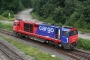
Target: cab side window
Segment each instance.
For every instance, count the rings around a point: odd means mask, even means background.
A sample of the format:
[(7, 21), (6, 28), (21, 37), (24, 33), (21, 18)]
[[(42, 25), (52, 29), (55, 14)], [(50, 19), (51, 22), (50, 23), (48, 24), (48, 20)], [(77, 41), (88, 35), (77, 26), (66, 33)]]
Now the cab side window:
[(66, 31), (62, 31), (62, 36), (68, 36), (68, 32)]
[(79, 31), (75, 30), (70, 32), (70, 36), (72, 36), (78, 34), (78, 32)]
[(17, 26), (20, 26), (20, 23), (18, 21)]

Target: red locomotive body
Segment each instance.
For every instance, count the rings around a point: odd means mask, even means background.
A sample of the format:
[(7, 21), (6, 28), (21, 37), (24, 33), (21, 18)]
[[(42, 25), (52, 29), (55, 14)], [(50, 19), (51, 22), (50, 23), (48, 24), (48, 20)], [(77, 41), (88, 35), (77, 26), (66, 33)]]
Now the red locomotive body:
[(44, 23), (37, 23), (29, 21), (18, 20), (18, 19), (14, 21), (13, 26), (13, 32), (15, 35), (20, 37), (25, 36), (27, 38), (29, 38), (40, 42), (44, 42), (55, 45), (55, 46), (62, 47), (65, 49), (72, 49), (76, 46), (78, 39), (78, 32), (76, 28), (74, 27), (63, 27), (50, 24)]

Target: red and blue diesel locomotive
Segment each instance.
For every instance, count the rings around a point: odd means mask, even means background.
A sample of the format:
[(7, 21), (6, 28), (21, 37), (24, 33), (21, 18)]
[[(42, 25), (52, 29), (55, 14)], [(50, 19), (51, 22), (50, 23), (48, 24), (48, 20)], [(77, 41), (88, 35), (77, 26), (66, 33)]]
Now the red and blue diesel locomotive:
[(44, 23), (37, 23), (29, 21), (19, 20), (18, 19), (14, 21), (13, 26), (13, 33), (16, 35), (22, 37), (20, 36), (24, 36), (31, 39), (42, 42), (45, 42), (49, 44), (52, 44), (59, 47), (63, 47), (65, 49), (71, 49), (75, 48), (76, 44), (77, 46), (78, 36), (78, 32), (76, 28), (74, 27), (63, 27), (56, 25)]

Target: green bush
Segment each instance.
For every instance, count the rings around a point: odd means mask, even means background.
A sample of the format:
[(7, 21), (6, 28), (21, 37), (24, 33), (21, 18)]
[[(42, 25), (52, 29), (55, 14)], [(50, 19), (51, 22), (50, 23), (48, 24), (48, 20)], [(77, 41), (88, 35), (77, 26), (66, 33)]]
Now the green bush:
[(60, 21), (63, 25), (64, 24), (66, 20), (65, 21), (65, 17), (63, 13), (63, 9), (59, 7), (55, 9), (52, 15), (53, 19), (56, 23), (60, 23)]
[(78, 46), (77, 47), (81, 49), (88, 50), (90, 50), (90, 40), (79, 38), (78, 42)]
[[(12, 11), (6, 10), (8, 11), (4, 11), (2, 14), (2, 16), (9, 18), (13, 18), (14, 17), (14, 13)], [(10, 12), (10, 17), (9, 15)]]
[(0, 21), (0, 27), (1, 29), (5, 29), (11, 31), (12, 31), (12, 24), (8, 24), (2, 23)]

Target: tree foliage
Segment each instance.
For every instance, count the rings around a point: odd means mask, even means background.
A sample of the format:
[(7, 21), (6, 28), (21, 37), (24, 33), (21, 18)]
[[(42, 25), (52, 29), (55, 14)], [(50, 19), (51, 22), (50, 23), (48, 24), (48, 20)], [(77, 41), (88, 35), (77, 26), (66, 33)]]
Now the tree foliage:
[(32, 0), (21, 0), (23, 5), (24, 5), (24, 7), (28, 8), (32, 7)]
[[(16, 13), (24, 9), (24, 8), (30, 8), (32, 5), (31, 5), (31, 0), (0, 0), (0, 15), (4, 14), (7, 15), (7, 13), (6, 12), (9, 11), (10, 12), (11, 11), (11, 14), (13, 12), (13, 13)], [(5, 11), (6, 11), (6, 12)], [(6, 14), (5, 13), (6, 13)]]
[(39, 1), (35, 0), (33, 1), (36, 1), (33, 6), (34, 6), (33, 12), (45, 19), (45, 20), (50, 17), (52, 18), (52, 22), (53, 21), (56, 23), (60, 23), (68, 25), (77, 27), (86, 29), (90, 29), (90, 0), (37, 0)]

